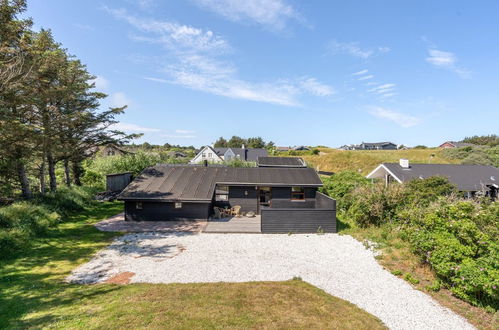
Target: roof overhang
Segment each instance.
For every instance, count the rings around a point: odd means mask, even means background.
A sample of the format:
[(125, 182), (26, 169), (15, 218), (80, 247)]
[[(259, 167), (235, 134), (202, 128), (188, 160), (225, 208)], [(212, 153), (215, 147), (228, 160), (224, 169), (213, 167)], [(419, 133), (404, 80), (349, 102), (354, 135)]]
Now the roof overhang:
[(130, 197), (126, 197), (124, 198), (118, 197), (117, 200), (122, 201), (144, 202), (181, 202), (202, 203), (210, 203), (212, 199), (186, 199), (178, 198), (174, 199), (162, 198), (152, 198), (136, 197), (138, 198)]
[(279, 183), (250, 183), (230, 182), (216, 182), (217, 185), (239, 186), (256, 186), (277, 187), (322, 187), (323, 185), (322, 183), (318, 184), (299, 184)]

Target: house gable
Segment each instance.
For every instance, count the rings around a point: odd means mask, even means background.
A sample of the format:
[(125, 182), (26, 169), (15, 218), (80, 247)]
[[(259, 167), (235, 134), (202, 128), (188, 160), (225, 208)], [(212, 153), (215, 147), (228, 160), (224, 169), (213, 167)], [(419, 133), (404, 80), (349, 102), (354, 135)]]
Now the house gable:
[(211, 162), (222, 162), (223, 160), (212, 147), (209, 146), (205, 146), (190, 162), (192, 164), (196, 164), (206, 160), (206, 161)]

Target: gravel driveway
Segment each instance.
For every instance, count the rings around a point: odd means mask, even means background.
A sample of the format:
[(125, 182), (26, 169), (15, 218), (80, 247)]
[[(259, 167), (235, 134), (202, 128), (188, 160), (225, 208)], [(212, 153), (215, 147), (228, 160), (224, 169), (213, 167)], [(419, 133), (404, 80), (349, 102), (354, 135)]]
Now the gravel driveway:
[(117, 239), (107, 248), (99, 252), (94, 259), (76, 269), (68, 279), (73, 282), (86, 283), (103, 282), (121, 273), (132, 274), (130, 282), (167, 283), (211, 282), (284, 281), (297, 276), (333, 295), (351, 302), (378, 317), (391, 329), (473, 329), (466, 320), (441, 306), (423, 292), (413, 289), (409, 284), (386, 271), (375, 260), (372, 251), (366, 250), (362, 244), (351, 237), (336, 234), (312, 235), (199, 234), (189, 233), (138, 233), (125, 235)]

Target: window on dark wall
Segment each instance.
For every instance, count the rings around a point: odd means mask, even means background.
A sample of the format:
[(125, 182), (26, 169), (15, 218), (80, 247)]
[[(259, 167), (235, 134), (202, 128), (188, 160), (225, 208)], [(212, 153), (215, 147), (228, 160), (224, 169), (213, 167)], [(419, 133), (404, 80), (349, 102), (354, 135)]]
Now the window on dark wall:
[(292, 187), (291, 196), (291, 200), (305, 200), (305, 197), (304, 188), (300, 187)]
[(175, 208), (178, 209), (182, 208), (182, 203), (180, 202), (175, 202)]
[(143, 209), (143, 206), (142, 202), (136, 202), (136, 209), (141, 209), (139, 210)]
[(217, 186), (216, 189), (215, 201), (222, 201), (224, 202), (229, 200), (228, 196), (229, 194), (229, 187), (227, 186)]

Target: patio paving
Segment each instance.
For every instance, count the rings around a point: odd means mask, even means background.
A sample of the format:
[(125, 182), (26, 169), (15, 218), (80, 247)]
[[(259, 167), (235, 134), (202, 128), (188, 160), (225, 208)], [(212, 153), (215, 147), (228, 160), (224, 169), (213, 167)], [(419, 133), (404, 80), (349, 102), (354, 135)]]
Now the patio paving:
[(115, 232), (201, 232), (205, 227), (207, 223), (206, 221), (147, 221), (124, 221), (124, 212), (116, 215), (95, 224), (96, 228), (102, 231)]
[(203, 231), (205, 233), (261, 233), (261, 218), (259, 214), (254, 217), (231, 217), (219, 219), (210, 219), (207, 223)]

